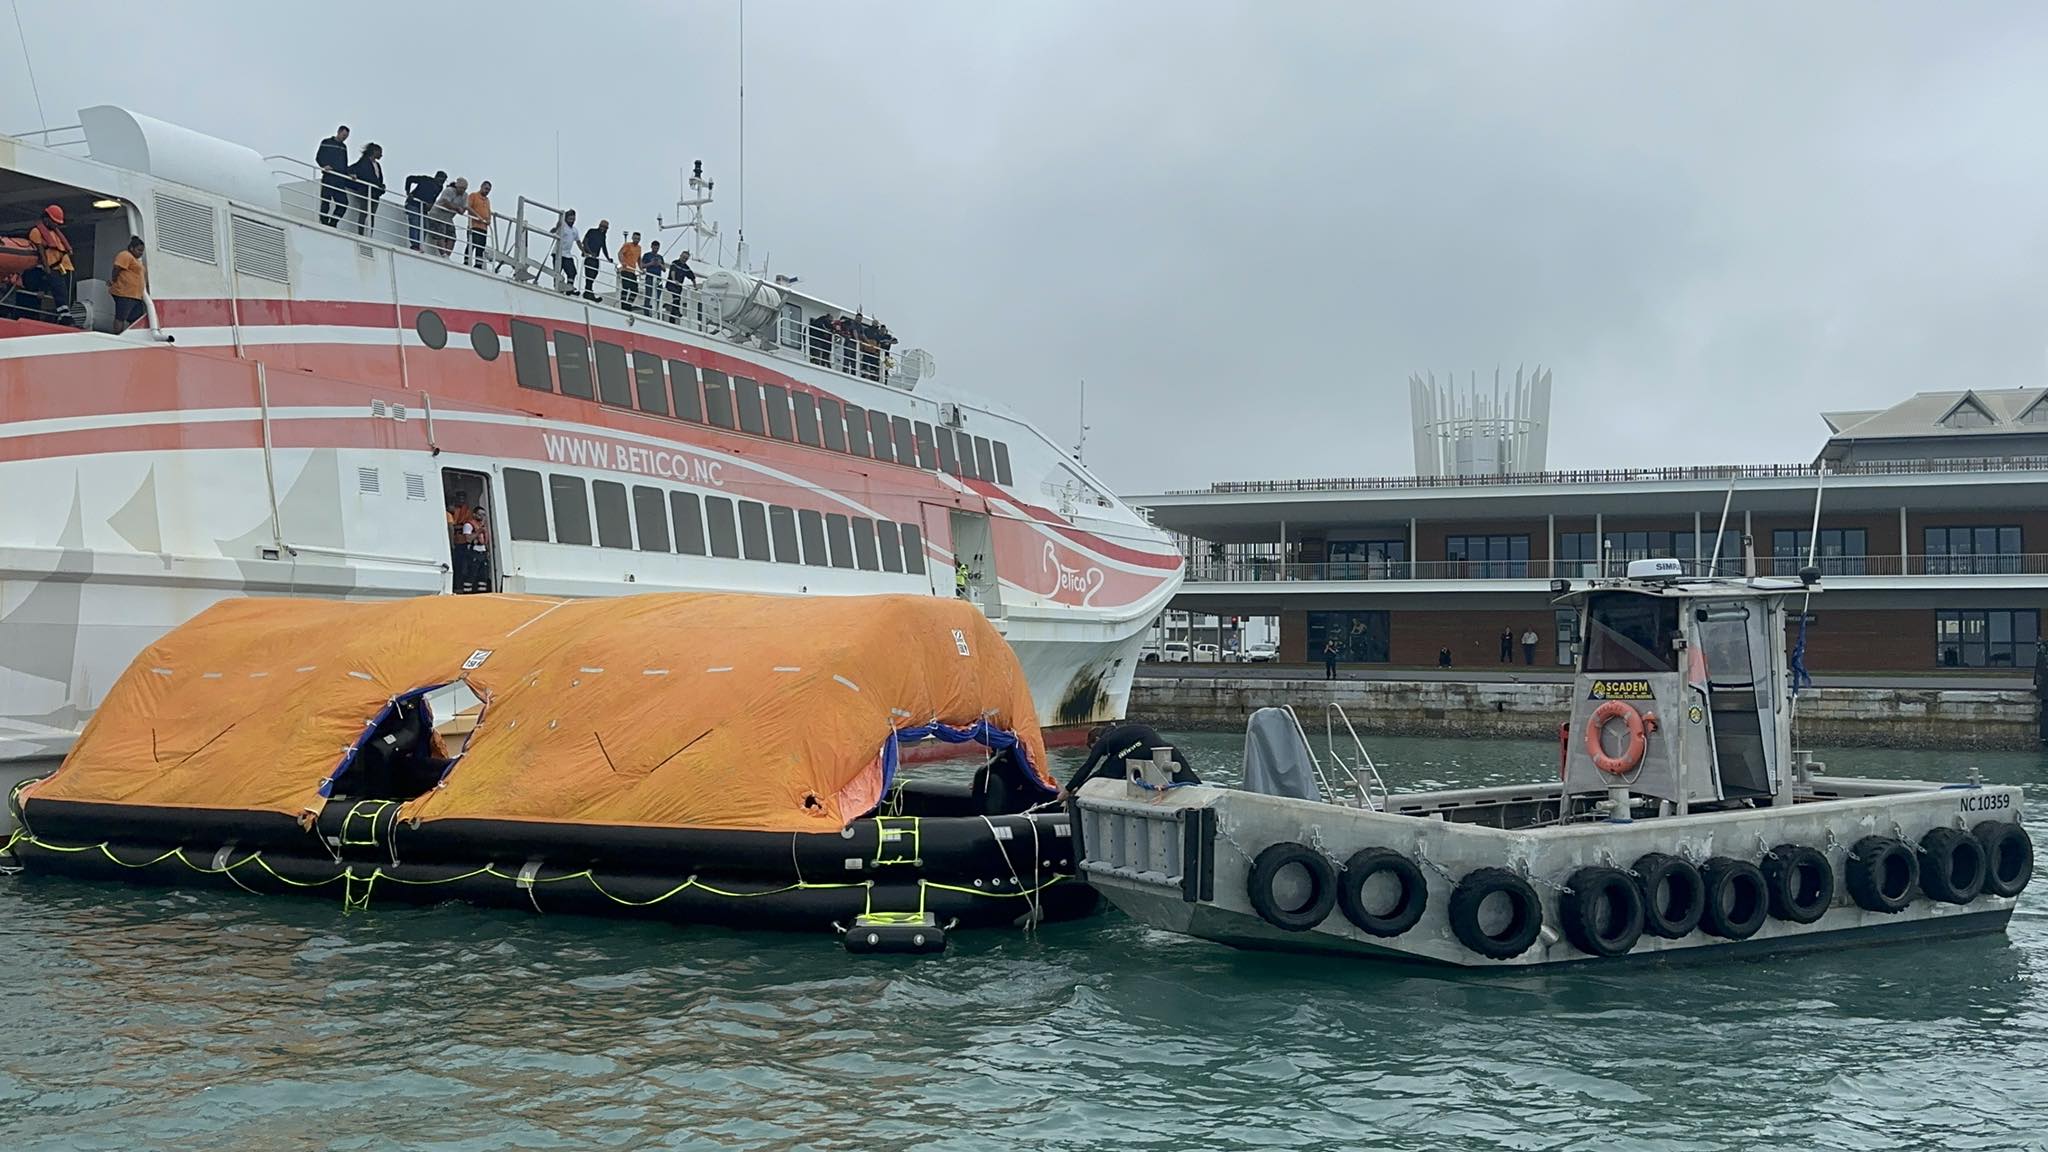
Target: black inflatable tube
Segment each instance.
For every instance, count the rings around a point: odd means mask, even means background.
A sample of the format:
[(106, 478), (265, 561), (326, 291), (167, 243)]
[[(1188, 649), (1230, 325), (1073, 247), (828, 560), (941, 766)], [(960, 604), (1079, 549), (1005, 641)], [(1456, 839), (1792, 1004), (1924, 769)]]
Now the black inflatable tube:
[(905, 816), (855, 821), (843, 831), (792, 833), (457, 819), (390, 826), (395, 806), (341, 834), (352, 805), (332, 802), (323, 810), (317, 826), (328, 847), (289, 816), (274, 813), (157, 807), (30, 799), (26, 825), (42, 840), (62, 844), (124, 843), (190, 847), (209, 854), (225, 843), (263, 851), (389, 861), (469, 863), (480, 860), (541, 858), (555, 863), (683, 876), (702, 871), (788, 880), (862, 879), (909, 867), (929, 877), (1024, 878), (1076, 870), (1071, 816), (1062, 812), (973, 817), (924, 817), (915, 822)]
[(550, 866), (536, 868), (528, 885), (520, 883), (521, 863), (471, 864), (376, 864), (307, 857), (233, 850), (221, 861), (229, 870), (217, 871), (216, 853), (185, 851), (182, 860), (158, 845), (113, 845), (66, 851), (22, 841), (14, 852), (31, 871), (90, 880), (247, 890), (261, 894), (307, 895), (336, 902), (432, 904), (456, 899), (480, 906), (754, 929), (815, 930), (850, 926), (853, 917), (865, 912), (930, 912), (942, 926), (989, 927), (1010, 924), (1036, 908), (1050, 922), (1092, 914), (1098, 904), (1097, 894), (1072, 876), (1054, 878), (1031, 899), (1018, 894), (1014, 885), (922, 885), (910, 875), (866, 884), (783, 886), (740, 877), (611, 874)]

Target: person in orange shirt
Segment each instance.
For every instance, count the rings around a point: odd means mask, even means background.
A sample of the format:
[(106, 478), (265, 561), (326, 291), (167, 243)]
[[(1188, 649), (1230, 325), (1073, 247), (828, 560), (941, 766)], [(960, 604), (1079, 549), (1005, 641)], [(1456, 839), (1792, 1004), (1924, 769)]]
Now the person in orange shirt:
[(468, 245), (465, 262), (479, 269), (485, 268), (485, 253), (492, 213), (489, 196), (492, 186), (490, 181), (484, 179), (476, 192), (470, 194), (467, 201), (467, 212), (469, 216)]
[(114, 257), (110, 292), (114, 300), (116, 321), (120, 330), (125, 331), (145, 314), (144, 298), (147, 274), (146, 265), (142, 258), (146, 246), (141, 237), (133, 237), (125, 249)]
[(39, 259), (37, 266), (22, 273), (21, 282), (24, 289), (47, 297), (51, 301), (47, 310), (52, 319), (62, 319), (71, 302), (71, 280), (74, 269), (72, 246), (63, 231), (64, 215), (61, 206), (53, 204), (46, 208), (40, 221), (30, 229), (27, 240), (38, 249)]
[(620, 307), (629, 312), (634, 310), (638, 292), (640, 276), (639, 271), (642, 250), (640, 233), (634, 232), (620, 249), (617, 258), (618, 275), (620, 286)]

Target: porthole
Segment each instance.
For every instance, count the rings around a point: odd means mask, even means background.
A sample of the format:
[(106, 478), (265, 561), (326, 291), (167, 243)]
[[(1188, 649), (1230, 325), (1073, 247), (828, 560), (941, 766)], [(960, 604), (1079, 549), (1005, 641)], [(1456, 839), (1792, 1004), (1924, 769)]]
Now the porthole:
[(430, 348), (438, 350), (446, 347), (448, 334), (446, 326), (439, 314), (431, 310), (421, 310), (416, 321), (416, 331), (423, 343)]
[(493, 361), (498, 357), (500, 350), (499, 336), (490, 325), (480, 322), (472, 328), (470, 335), (473, 347), (477, 354), (485, 361)]

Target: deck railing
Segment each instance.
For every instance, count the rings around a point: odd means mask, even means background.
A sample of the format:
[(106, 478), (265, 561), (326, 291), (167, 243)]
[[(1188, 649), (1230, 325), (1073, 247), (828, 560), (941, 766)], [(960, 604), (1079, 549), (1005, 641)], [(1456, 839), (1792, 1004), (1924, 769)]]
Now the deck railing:
[[(1171, 490), (1166, 495), (1185, 496), (1274, 493), (1367, 491), (1489, 487), (1517, 485), (1580, 485), (1670, 481), (1721, 481), (1749, 479), (1818, 479), (1820, 467), (1810, 464), (1765, 464), (1551, 471), (1490, 476), (1398, 476), (1214, 482), (1208, 488)], [(2014, 456), (2006, 457), (1858, 462), (1827, 466), (1830, 478), (1859, 475), (1906, 475), (2027, 471), (2048, 471), (2048, 456)]]
[[(1557, 579), (1586, 580), (1602, 575), (1598, 561), (1486, 560), (1289, 562), (1254, 558), (1225, 560), (1195, 559), (1187, 562), (1187, 582), (1348, 581), (1366, 582), (1548, 580)], [(2048, 576), (2048, 554), (1968, 555), (1891, 555), (1821, 557), (1817, 563), (1823, 578), (1872, 577)], [(1795, 578), (1804, 560), (1758, 557), (1757, 575)], [(1744, 574), (1742, 560), (1722, 558), (1716, 574), (1737, 578)], [(1680, 563), (1688, 575), (1705, 574), (1710, 562), (1685, 559)], [(1607, 564), (1606, 576), (1624, 576), (1629, 561), (1614, 557)]]

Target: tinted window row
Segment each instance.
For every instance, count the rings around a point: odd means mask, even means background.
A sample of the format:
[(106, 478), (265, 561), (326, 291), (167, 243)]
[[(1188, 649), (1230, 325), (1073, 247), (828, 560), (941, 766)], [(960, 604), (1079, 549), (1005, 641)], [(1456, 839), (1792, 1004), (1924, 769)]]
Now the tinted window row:
[(521, 388), (553, 392), (558, 375), (560, 394), (866, 458), (1010, 486), (1014, 482), (1008, 444), (938, 425), (845, 404), (834, 398), (800, 392), (686, 362), (600, 340), (593, 345), (582, 333), (554, 329), (554, 364), (550, 367), (548, 331), (533, 322), (514, 319), (510, 324), (517, 382)]
[(507, 526), (513, 540), (582, 545), (825, 567), (923, 575), (926, 570), (921, 532), (916, 525), (762, 503), (754, 501), (605, 480), (585, 481), (582, 477), (505, 468)]

